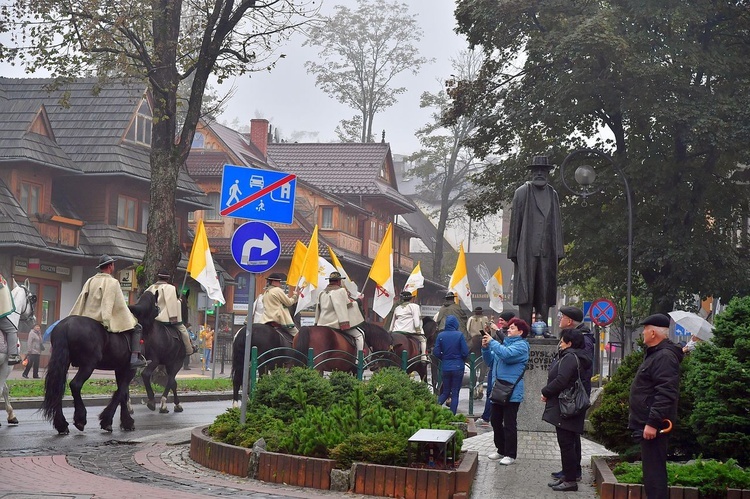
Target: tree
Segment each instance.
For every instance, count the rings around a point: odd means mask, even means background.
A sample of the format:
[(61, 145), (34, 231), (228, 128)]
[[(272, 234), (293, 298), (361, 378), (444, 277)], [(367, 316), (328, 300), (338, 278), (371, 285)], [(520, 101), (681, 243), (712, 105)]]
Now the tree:
[[(273, 67), (272, 49), (314, 12), (309, 6), (314, 4), (314, 0), (243, 0), (237, 3), (223, 0), (213, 2), (170, 0), (144, 2), (139, 0), (97, 1), (72, 0), (68, 2), (13, 0), (0, 11), (0, 31), (11, 34), (11, 44), (0, 46), (0, 60), (19, 62), (31, 72), (43, 67), (59, 78), (74, 78), (85, 74), (112, 75), (147, 82), (153, 97), (153, 124), (150, 157), (151, 170), (150, 207), (144, 263), (146, 280), (153, 282), (158, 268), (175, 269), (180, 258), (175, 221), (175, 196), (178, 174), (187, 157), (201, 112), (201, 106), (209, 76), (214, 75), (220, 83), (229, 76)], [(182, 115), (178, 114), (179, 86), (183, 80), (190, 80), (189, 97)]]
[[(437, 206), (430, 215), (437, 216), (437, 225), (436, 242), (433, 248), (432, 275), (437, 279), (450, 274), (450, 269), (446, 273), (443, 268), (443, 241), (446, 228), (450, 223), (465, 218), (465, 213), (461, 206), (473, 188), (470, 179), (471, 174), (478, 172), (483, 166), (465, 145), (466, 140), (470, 138), (481, 119), (479, 115), (463, 114), (448, 126), (444, 126), (443, 117), (449, 106), (449, 99), (445, 90), (434, 94), (425, 91), (421, 97), (420, 107), (434, 109), (431, 122), (422, 127), (416, 134), (423, 148), (407, 158), (416, 165), (409, 173), (421, 179), (417, 194), (431, 206)], [(451, 62), (457, 77), (464, 81), (472, 81), (476, 78), (479, 60), (474, 52), (466, 51)]]
[[(542, 2), (478, 0), (459, 0), (456, 12), (458, 31), (465, 34), (472, 46), (481, 46), (486, 56), (477, 82), (458, 82), (453, 93), (452, 119), (479, 110), (493, 112), (469, 142), (478, 154), (506, 155), (477, 178), (479, 189), (469, 208), (474, 215), (495, 211), (508, 202), (526, 173), (525, 166), (533, 155), (547, 152), (558, 165), (571, 150), (590, 144), (610, 153), (629, 179), (635, 205), (634, 270), (646, 285), (652, 311), (668, 311), (676, 301), (694, 294), (728, 297), (742, 292), (750, 286), (747, 253), (747, 186), (736, 179), (750, 159), (750, 145), (746, 139), (750, 126), (750, 61), (749, 24), (745, 2), (710, 2), (703, 0), (679, 2)], [(603, 282), (622, 283), (626, 281), (627, 213), (624, 185), (608, 164), (594, 163), (599, 176), (594, 194), (586, 203), (569, 196), (561, 199), (566, 242), (573, 242), (565, 261), (573, 269), (594, 266)], [(561, 196), (567, 194), (557, 182)]]
[(356, 11), (340, 4), (334, 7), (336, 13), (321, 24), (312, 27), (305, 45), (321, 47), (320, 62), (310, 61), (305, 63), (308, 72), (315, 75), (317, 86), (340, 102), (356, 110), (360, 113), (354, 120), (343, 120), (337, 131), (339, 136), (350, 137), (352, 126), (356, 126), (359, 118), (359, 141), (364, 142), (373, 142), (373, 121), (376, 114), (393, 105), (406, 88), (393, 86), (395, 77), (406, 70), (416, 75), (427, 59), (418, 56), (417, 48), (412, 44), (421, 40), (422, 30), (418, 27), (415, 16), (409, 15), (407, 4), (395, 2), (390, 3), (385, 0), (357, 0)]

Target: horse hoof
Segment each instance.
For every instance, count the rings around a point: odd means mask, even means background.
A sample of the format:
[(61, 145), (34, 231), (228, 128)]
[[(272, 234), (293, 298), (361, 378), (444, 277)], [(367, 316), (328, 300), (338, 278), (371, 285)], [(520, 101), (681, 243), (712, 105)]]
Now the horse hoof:
[(155, 408), (155, 403), (152, 401), (150, 401), (146, 403), (148, 409), (152, 411), (155, 411), (156, 407)]
[(176, 413), (180, 412), (179, 413), (183, 412), (184, 409), (179, 405), (175, 405), (173, 411)]
[(8, 420), (8, 425), (12, 426), (16, 426), (20, 424), (19, 423), (18, 419), (14, 417), (14, 418)]
[(74, 423), (74, 426), (80, 431), (84, 431), (85, 425), (85, 424), (78, 423)]
[(112, 426), (110, 425), (105, 425), (107, 426), (102, 426), (101, 429), (106, 432), (111, 433), (113, 432)]
[(134, 431), (135, 429), (135, 427), (134, 426), (130, 427), (126, 427), (122, 426), (119, 428), (123, 431)]
[(69, 435), (69, 430), (67, 428), (64, 430), (58, 430), (58, 435)]
[(169, 410), (166, 408), (160, 408), (158, 413), (165, 414), (169, 413)]

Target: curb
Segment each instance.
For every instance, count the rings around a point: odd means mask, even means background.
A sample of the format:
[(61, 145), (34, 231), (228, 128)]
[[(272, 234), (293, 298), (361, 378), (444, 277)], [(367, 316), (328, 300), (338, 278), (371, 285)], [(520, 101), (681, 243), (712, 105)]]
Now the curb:
[[(229, 391), (224, 392), (213, 392), (199, 393), (191, 392), (178, 394), (181, 402), (195, 402), (218, 401), (232, 400), (233, 393)], [(15, 399), (11, 397), (10, 402), (14, 409), (40, 409), (43, 399), (40, 397)], [(83, 400), (86, 406), (106, 406), (109, 402), (111, 397), (97, 396), (84, 396)], [(139, 394), (131, 396), (131, 403), (134, 405), (141, 405), (142, 400), (145, 405), (146, 398), (146, 394)], [(73, 408), (73, 402), (72, 396), (66, 395), (63, 400), (63, 408)], [(156, 399), (158, 404), (158, 396)]]

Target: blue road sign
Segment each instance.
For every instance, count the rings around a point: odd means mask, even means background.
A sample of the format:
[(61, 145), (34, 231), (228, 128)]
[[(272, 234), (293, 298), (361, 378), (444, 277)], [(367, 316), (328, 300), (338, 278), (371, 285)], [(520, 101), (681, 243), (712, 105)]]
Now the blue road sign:
[(220, 212), (222, 216), (285, 224), (289, 224), (293, 222), (296, 185), (296, 175), (276, 171), (259, 169), (230, 165), (225, 165), (223, 171), (220, 204)]
[(584, 321), (591, 321), (590, 312), (591, 307), (592, 303), (591, 301), (584, 301), (583, 304), (583, 310)]
[(691, 333), (684, 328), (684, 327), (680, 325), (675, 323), (675, 329), (674, 327), (675, 336), (679, 337), (684, 336), (691, 336)]
[(273, 267), (279, 259), (281, 252), (281, 245), (279, 237), (275, 230), (266, 223), (254, 221), (245, 223), (236, 229), (231, 240), (231, 250), (233, 258), (238, 266), (251, 273), (262, 273)]
[(616, 314), (616, 309), (614, 303), (607, 299), (602, 298), (596, 300), (592, 303), (590, 313), (592, 321), (599, 326), (606, 326), (610, 324), (614, 321)]

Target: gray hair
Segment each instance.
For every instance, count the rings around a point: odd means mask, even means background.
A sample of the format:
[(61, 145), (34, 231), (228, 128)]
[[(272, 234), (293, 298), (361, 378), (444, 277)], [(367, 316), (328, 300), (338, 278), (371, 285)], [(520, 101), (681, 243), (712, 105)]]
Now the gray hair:
[(662, 327), (651, 325), (650, 327), (657, 333), (662, 336), (662, 337), (667, 338), (669, 334), (669, 327)]

